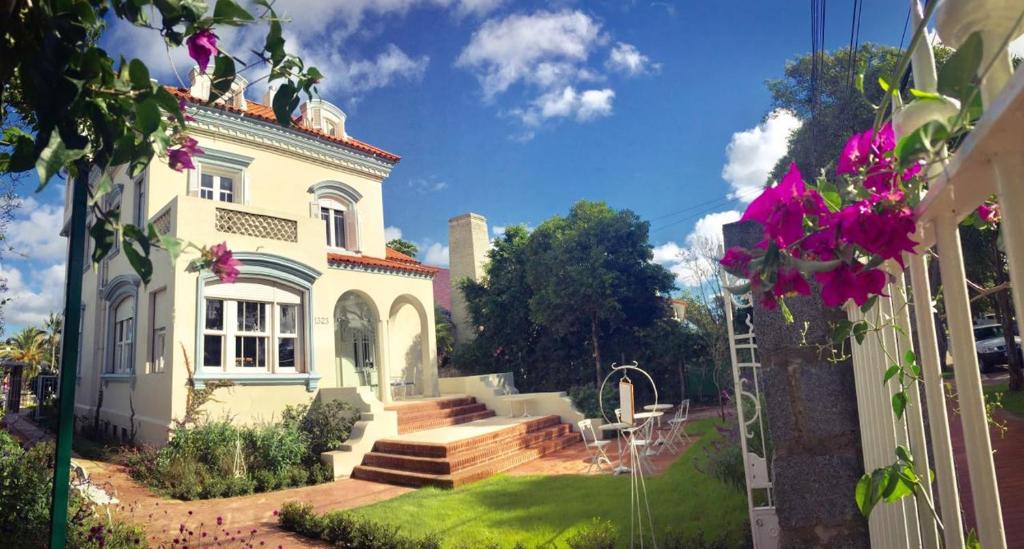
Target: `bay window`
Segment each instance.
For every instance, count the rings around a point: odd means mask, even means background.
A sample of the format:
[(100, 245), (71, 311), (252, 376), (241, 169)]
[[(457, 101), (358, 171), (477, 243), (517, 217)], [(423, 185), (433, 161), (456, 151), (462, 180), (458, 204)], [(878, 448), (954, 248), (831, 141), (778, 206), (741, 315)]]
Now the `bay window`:
[(232, 284), (214, 284), (207, 286), (204, 303), (202, 345), (203, 366), (206, 371), (218, 371), (241, 373), (299, 372), (303, 365), (302, 341), (303, 304), (300, 292), (284, 285), (272, 283), (240, 281)]

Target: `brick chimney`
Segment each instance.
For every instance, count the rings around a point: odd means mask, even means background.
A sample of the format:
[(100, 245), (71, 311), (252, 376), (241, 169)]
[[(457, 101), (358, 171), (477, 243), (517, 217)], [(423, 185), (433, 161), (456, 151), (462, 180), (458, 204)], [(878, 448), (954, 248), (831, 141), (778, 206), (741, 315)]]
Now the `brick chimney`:
[(490, 247), (486, 219), (481, 214), (467, 213), (449, 219), (449, 246), (452, 311), (452, 318), (456, 329), (455, 336), (456, 344), (460, 345), (470, 342), (475, 337), (476, 329), (471, 322), (465, 298), (458, 286), (460, 281), (467, 278), (478, 282), (483, 277), (487, 251)]

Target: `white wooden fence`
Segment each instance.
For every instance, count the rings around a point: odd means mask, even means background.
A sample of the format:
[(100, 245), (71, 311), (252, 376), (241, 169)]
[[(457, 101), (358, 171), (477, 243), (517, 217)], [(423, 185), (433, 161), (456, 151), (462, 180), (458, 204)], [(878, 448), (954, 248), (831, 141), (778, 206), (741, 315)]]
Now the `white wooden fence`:
[[(1001, 230), (1008, 260), (1016, 318), (1024, 318), (1024, 91), (1024, 70), (1013, 74), (1005, 42), (1020, 35), (1024, 0), (944, 0), (936, 9), (935, 26), (944, 45), (957, 48), (975, 31), (981, 32), (984, 52), (979, 71), (985, 114), (948, 162), (930, 167), (930, 188), (918, 208), (918, 254), (907, 257), (915, 307), (913, 320), (908, 311), (903, 273), (899, 270), (887, 293), (866, 316), (873, 321), (889, 319), (902, 329), (887, 329), (853, 348), (865, 467), (868, 471), (893, 463), (895, 444), (910, 446), (920, 473), (926, 479), (928, 466), (935, 471), (934, 489), (929, 496), (937, 500), (944, 528), (940, 533), (923, 499), (905, 499), (900, 505), (879, 505), (872, 514), (869, 523), (873, 547), (940, 547), (963, 548), (965, 537), (944, 392), (931, 305), (927, 265), (929, 249), (935, 249), (941, 273), (944, 303), (952, 349), (959, 416), (966, 446), (967, 466), (978, 537), (986, 549), (1007, 547), (975, 344), (958, 224), (994, 193), (998, 196), (1002, 214)], [(890, 394), (880, 383), (891, 361), (913, 347), (909, 337), (912, 321), (918, 338), (916, 353), (923, 372), (923, 392), (928, 418), (929, 439), (934, 463), (928, 463), (920, 388), (911, 386), (907, 422), (897, 421), (889, 403)], [(937, 78), (930, 44), (924, 39), (912, 53), (915, 88), (935, 92)], [(914, 24), (921, 22), (922, 12), (917, 0), (910, 0)], [(851, 320), (861, 318), (860, 310), (850, 309)]]

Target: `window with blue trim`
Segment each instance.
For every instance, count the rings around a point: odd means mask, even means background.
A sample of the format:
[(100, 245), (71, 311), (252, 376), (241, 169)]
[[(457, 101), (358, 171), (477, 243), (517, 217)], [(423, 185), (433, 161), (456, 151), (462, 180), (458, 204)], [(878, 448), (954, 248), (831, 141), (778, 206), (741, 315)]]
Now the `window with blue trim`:
[(240, 280), (230, 284), (210, 283), (205, 290), (202, 321), (202, 362), (205, 372), (254, 373), (297, 373), (305, 370), (303, 312), (303, 293), (287, 285), (257, 280)]

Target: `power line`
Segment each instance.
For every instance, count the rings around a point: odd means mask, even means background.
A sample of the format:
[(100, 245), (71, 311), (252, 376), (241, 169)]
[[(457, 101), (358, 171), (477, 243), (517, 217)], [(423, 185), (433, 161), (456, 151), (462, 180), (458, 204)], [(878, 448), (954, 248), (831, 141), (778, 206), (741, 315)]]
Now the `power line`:
[(680, 214), (687, 213), (705, 206), (718, 205), (730, 202), (737, 198), (745, 198), (756, 193), (762, 192), (764, 188), (751, 188), (738, 191), (730, 196), (717, 198), (688, 206), (682, 209), (655, 217), (647, 221), (656, 221), (676, 216)]

